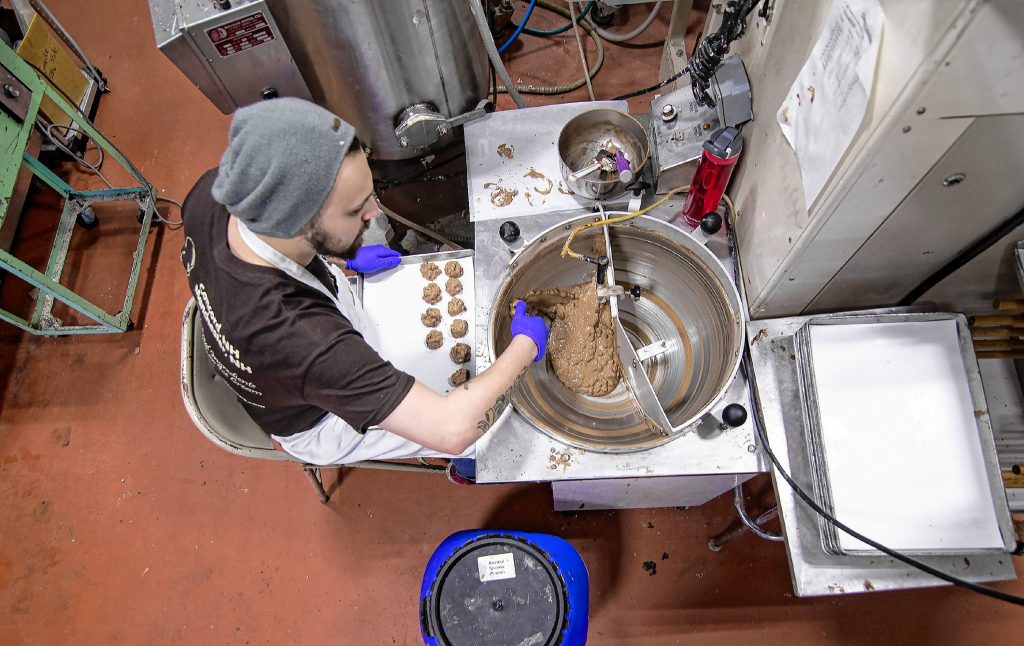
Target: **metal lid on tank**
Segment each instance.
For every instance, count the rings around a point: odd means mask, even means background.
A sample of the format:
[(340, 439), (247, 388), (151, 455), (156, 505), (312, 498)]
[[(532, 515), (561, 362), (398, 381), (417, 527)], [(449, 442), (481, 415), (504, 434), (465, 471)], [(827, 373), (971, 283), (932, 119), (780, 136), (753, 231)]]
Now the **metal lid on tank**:
[(537, 644), (556, 644), (565, 625), (567, 610), (566, 594), (562, 580), (546, 553), (520, 540), (506, 537), (486, 536), (456, 549), (440, 570), (424, 603), (422, 621), (439, 643), (454, 646)]

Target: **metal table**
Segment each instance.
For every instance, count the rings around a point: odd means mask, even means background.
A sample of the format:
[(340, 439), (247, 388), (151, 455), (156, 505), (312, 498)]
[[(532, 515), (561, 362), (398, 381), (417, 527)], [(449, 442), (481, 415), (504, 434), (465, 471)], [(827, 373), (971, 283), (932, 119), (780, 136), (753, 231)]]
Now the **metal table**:
[[(824, 551), (814, 512), (805, 505), (782, 478), (772, 469), (772, 474), (791, 570), (794, 589), (798, 596), (828, 595), (867, 591), (943, 585), (942, 581), (887, 557), (835, 556)], [(752, 362), (768, 442), (782, 465), (805, 491), (813, 491), (808, 462), (793, 335), (813, 316), (796, 317), (749, 322), (748, 327)], [(962, 556), (920, 556), (919, 560), (960, 577), (974, 582), (1015, 579), (1016, 574), (1009, 554), (972, 555), (969, 559)], [(876, 310), (880, 315), (894, 310)]]
[[(762, 456), (756, 454), (752, 422), (725, 431), (705, 427), (653, 449), (631, 453), (599, 453), (570, 446), (541, 432), (510, 407), (501, 421), (477, 443), (477, 481), (486, 483), (536, 481), (553, 482), (556, 509), (645, 507), (650, 506), (692, 506), (701, 504), (766, 469)], [(477, 373), (489, 366), (488, 348), (490, 308), (506, 275), (512, 250), (497, 234), (503, 220), (476, 221), (475, 271), (476, 275)], [(520, 226), (522, 241), (528, 241), (567, 218), (563, 213), (512, 218)], [(740, 375), (733, 382), (724, 401), (741, 403), (749, 409), (749, 392), (746, 380)], [(730, 245), (722, 231), (709, 242), (707, 247), (731, 269)], [(650, 214), (666, 220), (677, 211), (669, 203)]]

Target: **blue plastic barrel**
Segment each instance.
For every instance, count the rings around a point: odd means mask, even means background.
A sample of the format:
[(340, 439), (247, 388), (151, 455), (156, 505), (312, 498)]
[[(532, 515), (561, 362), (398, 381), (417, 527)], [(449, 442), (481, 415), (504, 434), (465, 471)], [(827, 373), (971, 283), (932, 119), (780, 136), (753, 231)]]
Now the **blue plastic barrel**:
[(460, 531), (447, 538), (433, 553), (425, 569), (420, 598), (420, 624), (424, 642), (432, 646), (511, 646), (519, 644), (577, 646), (586, 644), (589, 600), (589, 581), (586, 566), (577, 551), (565, 540), (551, 535), (501, 530)]

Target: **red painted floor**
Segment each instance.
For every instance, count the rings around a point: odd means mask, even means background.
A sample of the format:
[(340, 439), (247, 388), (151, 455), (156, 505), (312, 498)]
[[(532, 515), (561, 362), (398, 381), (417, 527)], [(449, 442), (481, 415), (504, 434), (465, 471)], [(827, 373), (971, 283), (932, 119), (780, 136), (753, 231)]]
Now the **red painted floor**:
[[(819, 599), (794, 599), (783, 547), (746, 536), (716, 555), (706, 549), (707, 538), (734, 522), (728, 495), (693, 510), (553, 513), (548, 486), (456, 487), (439, 476), (358, 470), (347, 472), (328, 506), (320, 505), (298, 467), (233, 457), (212, 446), (194, 429), (181, 404), (178, 385), (180, 316), (189, 294), (178, 259), (181, 230), (157, 229), (144, 268), (136, 311), (137, 329), (114, 337), (43, 339), (0, 326), (0, 644), (283, 644), (414, 644), (418, 642), (417, 597), (422, 569), (435, 546), (454, 530), (484, 527), (545, 531), (565, 537), (581, 551), (591, 574), (591, 644), (757, 643), (872, 644), (982, 643), (1019, 637), (1022, 611), (959, 590), (946, 589)], [(113, 91), (101, 104), (97, 123), (165, 194), (180, 200), (200, 174), (217, 163), (229, 123), (155, 48), (146, 2), (50, 0), (49, 5), (111, 79)], [(112, 299), (132, 230), (112, 212), (92, 234), (79, 233), (75, 248), (84, 255), (105, 248), (109, 253), (72, 260), (74, 284)], [(600, 99), (655, 82), (667, 8), (641, 41), (654, 47), (608, 46), (608, 62), (593, 84)], [(574, 80), (579, 71), (572, 32), (558, 39), (523, 38), (508, 58), (512, 77), (553, 83)], [(53, 229), (45, 195), (34, 200), (18, 243), (31, 254)], [(753, 488), (757, 507), (771, 501), (763, 478)], [(1024, 595), (1024, 582), (998, 585), (1000, 589)], [(18, 301), (18, 289), (7, 285), (0, 300)], [(645, 11), (635, 8), (627, 22), (637, 24)], [(656, 561), (656, 575), (643, 570), (643, 561)], [(635, 99), (632, 110), (645, 112), (645, 99)], [(538, 26), (557, 21), (538, 13)], [(531, 106), (550, 101), (528, 96)], [(585, 89), (566, 98), (582, 101)]]

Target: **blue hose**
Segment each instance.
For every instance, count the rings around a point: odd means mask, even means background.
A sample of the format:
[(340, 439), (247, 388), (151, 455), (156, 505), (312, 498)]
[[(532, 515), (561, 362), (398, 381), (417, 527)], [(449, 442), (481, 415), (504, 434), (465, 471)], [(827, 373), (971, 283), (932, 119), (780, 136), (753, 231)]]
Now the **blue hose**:
[(497, 50), (499, 54), (504, 52), (517, 38), (526, 26), (529, 19), (536, 4), (536, 0), (531, 0), (522, 19), (516, 29), (508, 40), (500, 46)]

